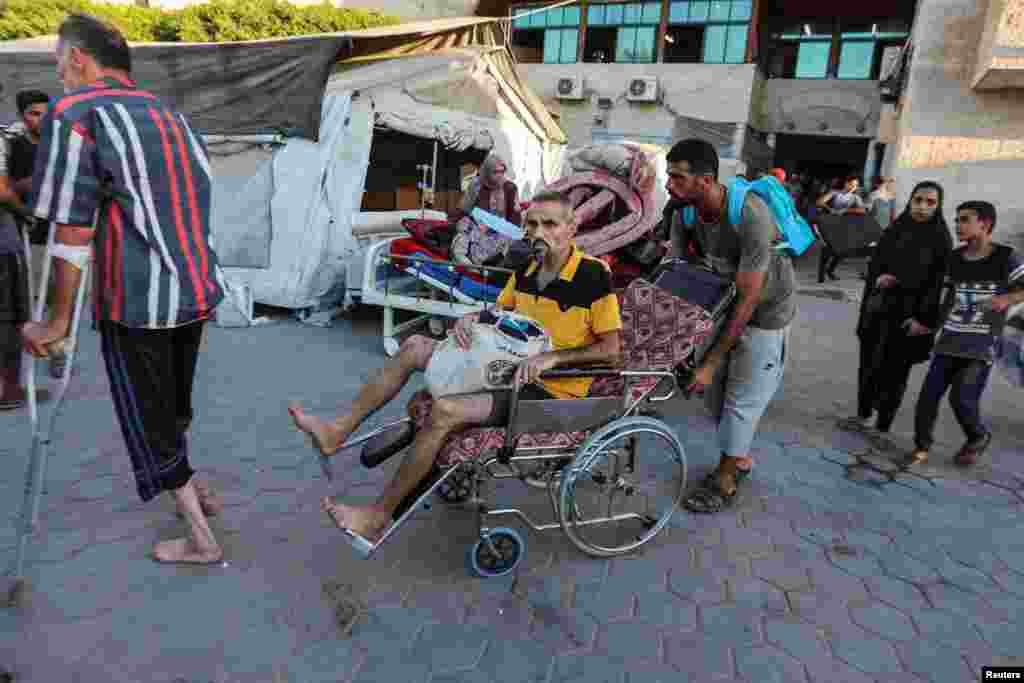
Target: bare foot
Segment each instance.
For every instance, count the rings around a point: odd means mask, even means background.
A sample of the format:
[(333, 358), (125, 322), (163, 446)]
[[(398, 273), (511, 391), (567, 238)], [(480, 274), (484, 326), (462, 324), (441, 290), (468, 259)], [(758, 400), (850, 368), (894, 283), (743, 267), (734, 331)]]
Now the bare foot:
[(329, 497), (323, 497), (321, 506), (331, 517), (339, 528), (345, 528), (371, 542), (375, 542), (380, 537), (391, 522), (390, 514), (380, 512), (371, 507), (360, 507), (335, 504)]
[(201, 550), (188, 538), (180, 538), (156, 543), (153, 549), (153, 556), (158, 562), (171, 563), (212, 564), (222, 561), (223, 552), (219, 546)]
[(348, 437), (348, 433), (336, 427), (331, 423), (316, 417), (308, 415), (302, 410), (298, 403), (290, 403), (288, 410), (297, 428), (311, 437), (316, 448), (325, 456), (331, 456), (337, 451)]

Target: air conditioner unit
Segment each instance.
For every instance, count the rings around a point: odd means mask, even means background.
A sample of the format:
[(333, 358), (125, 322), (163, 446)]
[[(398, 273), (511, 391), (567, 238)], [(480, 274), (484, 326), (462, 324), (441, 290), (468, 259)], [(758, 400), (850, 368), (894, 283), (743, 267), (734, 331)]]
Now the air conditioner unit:
[(626, 94), (626, 99), (630, 101), (639, 102), (654, 102), (658, 100), (658, 79), (653, 77), (631, 79)]
[(583, 81), (582, 77), (573, 76), (569, 77), (562, 77), (558, 79), (556, 86), (556, 95), (559, 100), (581, 100), (585, 99), (583, 88)]

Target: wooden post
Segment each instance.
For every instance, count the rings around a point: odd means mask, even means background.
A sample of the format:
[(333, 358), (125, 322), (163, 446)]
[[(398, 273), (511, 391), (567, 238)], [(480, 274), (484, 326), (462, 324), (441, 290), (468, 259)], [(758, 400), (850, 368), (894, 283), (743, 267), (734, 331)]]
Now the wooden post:
[(748, 28), (748, 33), (746, 51), (744, 62), (749, 63), (753, 60), (756, 52), (759, 60), (761, 59), (760, 42), (761, 3), (761, 0), (753, 0), (752, 2), (750, 22)]
[(656, 34), (656, 62), (661, 64), (664, 60), (665, 44), (665, 37), (667, 33), (667, 29), (670, 12), (670, 6), (671, 0), (662, 0), (661, 15), (658, 28)]
[(832, 30), (832, 40), (827, 77), (830, 78), (837, 78), (838, 74), (841, 48), (841, 21), (838, 17), (833, 19)]
[(587, 26), (587, 21), (588, 3), (582, 0), (579, 4), (580, 8), (580, 22), (578, 28), (578, 46), (577, 63), (585, 62), (585, 50), (586, 44), (585, 37)]

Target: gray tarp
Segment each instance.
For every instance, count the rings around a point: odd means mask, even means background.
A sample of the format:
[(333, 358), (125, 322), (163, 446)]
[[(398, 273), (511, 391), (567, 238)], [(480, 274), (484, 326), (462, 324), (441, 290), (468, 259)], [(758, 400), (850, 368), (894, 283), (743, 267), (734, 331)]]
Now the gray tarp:
[[(401, 24), (332, 34), (231, 43), (132, 43), (133, 77), (144, 87), (187, 116), (203, 134), (253, 134), (281, 131), (318, 141), (322, 102), (326, 82), (336, 62), (363, 62), (424, 54), (447, 48), (498, 45), (502, 34), (497, 19), (485, 17), (462, 17)], [(58, 96), (63, 90), (55, 72), (54, 36), (0, 43), (0, 124), (15, 119), (14, 96), (19, 89), (36, 88)], [(526, 104), (544, 128), (544, 134), (555, 143), (564, 143), (564, 134), (535, 98)]]
[(242, 183), (233, 182), (222, 175), (215, 180), (212, 223), (216, 228), (216, 250), (220, 264), (226, 267), (265, 268), (270, 267), (270, 244), (272, 236), (271, 199), (274, 195), (273, 161), (272, 157), (259, 164), (255, 174)]
[[(150, 44), (132, 46), (133, 76), (141, 85), (190, 118), (197, 129), (206, 134), (254, 134), (283, 129), (313, 140), (318, 139), (322, 98), (327, 79), (336, 61), (347, 56), (352, 44), (350, 36), (332, 35), (255, 42), (212, 44)], [(4, 86), (0, 99), (0, 120), (13, 120), (16, 114), (14, 99), (18, 90), (38, 89), (56, 96), (64, 91), (54, 68), (56, 64), (52, 40), (19, 47), (13, 45), (0, 47), (0, 82)]]
[(674, 113), (676, 120), (671, 139), (678, 140), (694, 137), (709, 141), (714, 144), (722, 158), (739, 158), (739, 150), (735, 150), (735, 143), (736, 131), (739, 123), (708, 121)]

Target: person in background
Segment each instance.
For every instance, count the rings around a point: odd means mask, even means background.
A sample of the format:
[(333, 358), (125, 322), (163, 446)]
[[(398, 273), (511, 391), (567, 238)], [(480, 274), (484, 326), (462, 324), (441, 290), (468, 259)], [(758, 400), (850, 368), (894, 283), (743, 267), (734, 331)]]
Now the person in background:
[(834, 189), (827, 192), (818, 199), (817, 204), (818, 209), (826, 209), (835, 214), (843, 214), (852, 209), (864, 209), (864, 203), (858, 192), (860, 182), (856, 175), (851, 175), (846, 178), (842, 188), (838, 190)]
[(895, 179), (890, 176), (884, 177), (880, 176), (874, 179), (874, 187), (868, 198), (868, 211), (875, 219), (883, 230), (888, 228), (895, 218)]
[(461, 209), (450, 212), (449, 221), (456, 223), (456, 233), (451, 246), (452, 261), (468, 265), (483, 265), (496, 263), (507, 249), (510, 239), (474, 221), (470, 215), (474, 208), (479, 208), (519, 227), (521, 220), (521, 214), (517, 198), (519, 190), (513, 181), (507, 179), (508, 166), (504, 159), (492, 151), (483, 161), (478, 175), (471, 183), (465, 194)]
[(0, 135), (0, 410), (14, 410), (23, 406), (26, 398), (25, 390), (21, 385), (21, 370), (22, 352), (18, 328), (29, 319), (30, 303), (24, 248), (14, 210), (23, 209), (23, 205), (14, 187), (9, 168), (9, 139)]
[(25, 206), (31, 203), (32, 179), (36, 153), (40, 139), (41, 125), (49, 106), (49, 96), (44, 92), (36, 90), (26, 90), (18, 93), (16, 97), (16, 103), (21, 119), (20, 133), (12, 138), (9, 145), (9, 173), (14, 182), (13, 188)]
[[(37, 151), (40, 140), (41, 126), (49, 107), (50, 98), (44, 91), (26, 90), (17, 93), (16, 102), (21, 118), (19, 133), (11, 139), (9, 146), (10, 157), (9, 168), (14, 188), (21, 206), (29, 206), (33, 203), (32, 183)], [(39, 292), (42, 285), (42, 274), (48, 235), (48, 223), (40, 221), (30, 224), (26, 222), (21, 226), (30, 232), (32, 291)], [(57, 379), (62, 378), (66, 363), (66, 347), (63, 353), (53, 353), (48, 361), (50, 376)], [(52, 303), (52, 294), (55, 274), (51, 271), (47, 287), (47, 304)]]
[(1001, 334), (1009, 308), (1024, 301), (1024, 257), (1009, 246), (993, 243), (992, 236), (996, 223), (996, 209), (990, 202), (969, 200), (957, 208), (956, 227), (957, 237), (964, 244), (953, 252), (947, 279), (949, 295), (943, 306), (945, 314), (932, 359), (917, 402), (915, 420), (915, 448), (908, 459), (912, 465), (926, 462), (933, 440), (933, 432), (941, 400), (951, 385), (950, 402), (955, 418), (968, 439), (955, 457), (954, 463), (961, 466), (974, 465), (991, 444), (992, 436), (981, 417), (980, 401), (988, 382), (994, 358), (995, 343)]
[(842, 429), (867, 430), (872, 416), (876, 416), (875, 430), (884, 433), (889, 431), (903, 399), (912, 365), (928, 360), (940, 315), (939, 305), (943, 283), (952, 250), (952, 238), (942, 213), (943, 190), (939, 184), (928, 181), (915, 186), (907, 207), (881, 239), (869, 265), (856, 332), (860, 342), (860, 361), (858, 374), (857, 415), (841, 422)]
[[(858, 192), (859, 180), (856, 176), (850, 175), (846, 179), (841, 189), (828, 191), (818, 199), (817, 204), (819, 210), (827, 211), (835, 215), (841, 215), (852, 212), (865, 213), (865, 203)], [(818, 282), (823, 284), (826, 274), (831, 281), (840, 279), (835, 271), (845, 256), (835, 252), (831, 246), (823, 242), (819, 270)]]

